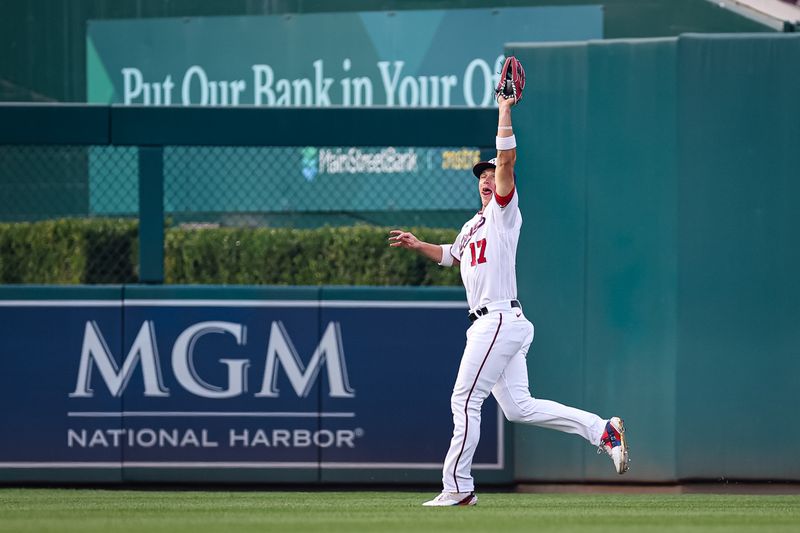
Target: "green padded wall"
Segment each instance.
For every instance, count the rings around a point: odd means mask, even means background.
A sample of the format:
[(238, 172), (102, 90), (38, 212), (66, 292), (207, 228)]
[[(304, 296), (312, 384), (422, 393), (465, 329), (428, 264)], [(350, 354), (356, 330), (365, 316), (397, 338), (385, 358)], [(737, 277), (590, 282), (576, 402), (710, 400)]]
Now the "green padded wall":
[(681, 38), (678, 49), (680, 86), (679, 105), (679, 221), (678, 232), (679, 282), (678, 314), (679, 330), (677, 411), (681, 432), (678, 438), (678, 475), (683, 478), (800, 479), (800, 461), (797, 456), (800, 427), (794, 422), (800, 409), (800, 238), (797, 233), (800, 223), (800, 166), (798, 162), (800, 127), (800, 35), (750, 36), (723, 39), (689, 34)]
[(800, 479), (800, 464), (792, 457), (800, 431), (791, 421), (800, 408), (800, 297), (798, 237), (800, 187), (796, 145), (800, 135), (800, 70), (800, 35), (687, 35), (675, 38), (554, 45), (507, 45), (524, 62), (529, 79), (526, 98), (515, 112), (523, 228), (518, 259), (520, 300), (538, 329), (529, 360), (533, 396), (553, 399), (607, 416), (624, 415), (632, 445), (632, 471), (622, 479), (581, 438), (535, 428), (516, 428), (516, 476), (519, 481), (583, 480), (668, 481), (686, 479)]
[[(527, 316), (535, 325), (535, 338), (528, 355), (531, 390), (534, 396), (585, 407), (583, 366), (584, 356), (584, 326), (585, 174), (586, 67), (587, 49), (585, 44), (515, 48), (515, 52), (531, 72), (528, 77), (525, 98), (514, 113), (515, 132), (521, 144), (517, 167), (521, 208), (524, 221), (518, 252), (519, 295)], [(517, 477), (544, 479), (580, 478), (583, 473), (584, 445), (577, 438), (517, 425), (515, 429), (515, 461)], [(558, 449), (557, 459), (549, 452)]]
[[(675, 387), (675, 301), (676, 297), (674, 152), (675, 148), (675, 39), (632, 42), (594, 42), (589, 45), (589, 68), (587, 168), (587, 207), (585, 371), (587, 406), (605, 418), (619, 413), (629, 426), (635, 467), (625, 479), (662, 480), (674, 478), (674, 445), (669, 437), (675, 428), (675, 404), (671, 400)], [(611, 479), (619, 476), (609, 469), (608, 459), (595, 457), (585, 462), (585, 476), (591, 479)]]
[[(557, 46), (511, 46), (527, 66), (532, 88), (514, 115), (521, 146), (519, 161), (521, 201), (525, 222), (519, 254), (520, 296), (538, 330), (529, 361), (534, 396), (551, 399), (609, 416), (624, 415), (643, 454), (628, 479), (663, 480), (674, 479), (674, 449), (671, 438), (674, 422), (675, 356), (675, 307), (674, 210), (675, 38), (637, 41), (605, 41)], [(535, 428), (516, 428), (516, 466), (519, 479), (572, 481), (615, 478), (607, 459), (595, 456), (594, 449), (579, 438)]]

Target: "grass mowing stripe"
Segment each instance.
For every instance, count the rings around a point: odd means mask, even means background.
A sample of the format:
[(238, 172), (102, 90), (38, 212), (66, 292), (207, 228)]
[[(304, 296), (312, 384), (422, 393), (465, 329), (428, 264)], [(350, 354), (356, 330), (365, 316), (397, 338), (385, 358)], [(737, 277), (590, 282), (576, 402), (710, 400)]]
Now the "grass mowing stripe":
[(424, 508), (419, 505), (434, 494), (401, 492), (258, 492), (140, 491), (65, 489), (0, 489), (0, 532), (54, 531), (87, 533), (140, 531), (182, 533), (272, 531), (323, 532), (457, 532), (476, 531), (517, 532), (600, 532), (723, 531), (727, 532), (800, 531), (800, 495), (734, 495), (529, 494), (479, 493), (479, 505), (471, 508)]

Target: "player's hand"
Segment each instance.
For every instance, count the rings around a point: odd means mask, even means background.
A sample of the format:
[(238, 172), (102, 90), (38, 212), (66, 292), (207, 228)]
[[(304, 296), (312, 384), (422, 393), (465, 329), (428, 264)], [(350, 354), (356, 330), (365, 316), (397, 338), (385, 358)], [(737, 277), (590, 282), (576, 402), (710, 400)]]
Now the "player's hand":
[(516, 99), (512, 98), (505, 98), (502, 94), (498, 93), (496, 96), (497, 103), (500, 108), (506, 107), (511, 108), (517, 103)]
[(420, 248), (421, 243), (412, 233), (399, 230), (391, 230), (390, 232), (389, 243), (390, 247), (400, 247), (415, 250)]

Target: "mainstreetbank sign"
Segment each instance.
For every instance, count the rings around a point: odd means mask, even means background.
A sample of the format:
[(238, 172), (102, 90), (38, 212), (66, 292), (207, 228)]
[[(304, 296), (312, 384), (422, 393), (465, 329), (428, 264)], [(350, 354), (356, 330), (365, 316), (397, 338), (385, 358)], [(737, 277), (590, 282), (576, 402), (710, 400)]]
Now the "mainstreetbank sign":
[[(602, 5), (340, 13), (291, 15), (90, 21), (87, 34), (87, 101), (94, 103), (161, 105), (357, 106), (385, 105), (402, 107), (466, 105), (472, 107), (490, 107), (502, 60), (505, 43), (580, 40), (602, 38)], [(535, 75), (535, 66), (528, 66), (530, 75)]]

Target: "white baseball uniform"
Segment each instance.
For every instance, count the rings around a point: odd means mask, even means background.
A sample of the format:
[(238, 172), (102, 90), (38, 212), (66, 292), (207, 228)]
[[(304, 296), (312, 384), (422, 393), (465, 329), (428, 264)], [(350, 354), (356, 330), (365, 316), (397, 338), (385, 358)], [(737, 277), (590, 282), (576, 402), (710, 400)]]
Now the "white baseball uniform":
[(446, 492), (470, 492), (475, 490), (470, 466), (480, 437), (481, 406), (491, 391), (508, 420), (550, 428), (581, 435), (593, 445), (599, 445), (606, 421), (596, 415), (551, 401), (532, 398), (528, 388), (526, 356), (534, 336), (534, 327), (525, 317), (516, 300), (516, 252), (522, 220), (518, 204), (518, 194), (515, 187), (507, 197), (494, 196), (485, 208), (464, 225), (450, 252), (460, 263), (461, 276), (466, 289), (470, 312), (480, 315), (467, 331), (467, 340), (451, 399), (454, 427), (453, 435), (443, 468), (443, 485)]

